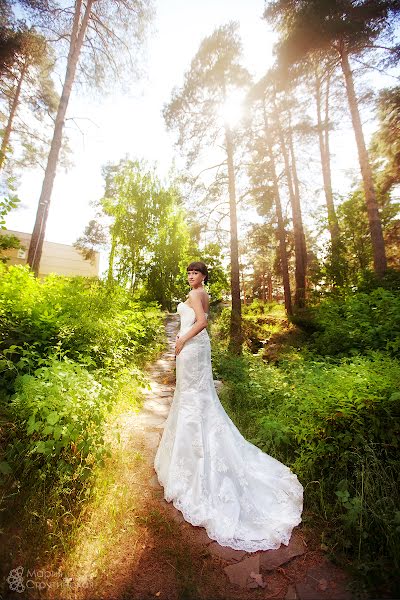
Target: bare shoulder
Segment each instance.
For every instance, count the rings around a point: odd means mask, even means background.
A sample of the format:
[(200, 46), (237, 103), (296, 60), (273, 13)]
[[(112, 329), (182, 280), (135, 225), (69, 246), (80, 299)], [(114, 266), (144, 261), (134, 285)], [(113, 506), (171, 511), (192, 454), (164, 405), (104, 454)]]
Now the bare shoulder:
[(207, 292), (203, 289), (198, 289), (200, 290), (192, 290), (190, 291), (188, 296), (189, 300), (200, 301), (202, 305), (205, 312), (208, 312), (209, 302), (209, 296)]
[(201, 300), (205, 300), (209, 301), (209, 297), (206, 291), (202, 289), (196, 290), (197, 289), (193, 289), (189, 292), (188, 297), (191, 298), (200, 298)]

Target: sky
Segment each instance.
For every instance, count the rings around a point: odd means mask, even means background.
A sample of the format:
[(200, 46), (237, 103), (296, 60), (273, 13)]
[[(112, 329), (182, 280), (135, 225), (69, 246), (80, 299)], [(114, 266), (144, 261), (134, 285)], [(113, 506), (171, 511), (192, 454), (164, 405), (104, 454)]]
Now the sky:
[[(177, 155), (173, 135), (166, 131), (161, 112), (164, 104), (169, 101), (173, 87), (182, 84), (184, 75), (203, 38), (211, 34), (215, 28), (230, 21), (238, 21), (243, 44), (243, 64), (256, 77), (262, 75), (273, 62), (272, 48), (276, 36), (262, 16), (265, 0), (157, 0), (154, 24), (147, 40), (145, 54), (144, 77), (138, 81), (133, 81), (128, 92), (105, 95), (99, 93), (95, 96), (76, 91), (72, 94), (67, 114), (67, 128), (73, 165), (66, 173), (61, 167), (57, 173), (46, 230), (46, 240), (70, 245), (80, 236), (95, 212), (90, 203), (97, 200), (103, 195), (102, 166), (128, 156), (157, 163), (159, 176), (166, 177)], [(7, 217), (6, 225), (9, 229), (32, 232), (44, 173), (38, 170), (24, 172), (18, 192), (22, 205)], [(356, 148), (349, 128), (345, 131), (339, 131), (332, 141), (334, 169), (340, 174), (340, 186), (344, 189), (355, 175), (357, 168)]]

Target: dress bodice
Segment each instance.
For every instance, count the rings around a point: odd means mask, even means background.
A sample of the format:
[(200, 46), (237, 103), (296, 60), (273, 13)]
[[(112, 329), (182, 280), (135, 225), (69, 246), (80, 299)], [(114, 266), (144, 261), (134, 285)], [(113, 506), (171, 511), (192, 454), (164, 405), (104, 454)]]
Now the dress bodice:
[[(196, 315), (194, 309), (184, 302), (180, 302), (177, 307), (177, 311), (180, 316), (181, 323), (180, 332), (189, 330), (196, 321)], [(209, 314), (204, 313), (207, 319)]]

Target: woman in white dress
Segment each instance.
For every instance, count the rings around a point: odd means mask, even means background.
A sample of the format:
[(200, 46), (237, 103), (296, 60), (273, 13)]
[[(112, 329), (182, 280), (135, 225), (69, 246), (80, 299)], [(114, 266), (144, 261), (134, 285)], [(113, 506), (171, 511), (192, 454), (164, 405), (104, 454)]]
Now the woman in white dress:
[(206, 329), (209, 304), (209, 298), (202, 283), (207, 282), (208, 273), (204, 262), (194, 262), (187, 267), (188, 279), (191, 289), (186, 302), (179, 303), (177, 308), (181, 321), (176, 343), (176, 387), (170, 411), (156, 455), (154, 465), (160, 483), (164, 489), (164, 497), (182, 512), (184, 518), (193, 525), (205, 527), (209, 537), (221, 545), (250, 552), (277, 548), (282, 544), (288, 544), (294, 527), (301, 522), (303, 487), (289, 468), (244, 439), (223, 408), (216, 392), (212, 374), (210, 340)]

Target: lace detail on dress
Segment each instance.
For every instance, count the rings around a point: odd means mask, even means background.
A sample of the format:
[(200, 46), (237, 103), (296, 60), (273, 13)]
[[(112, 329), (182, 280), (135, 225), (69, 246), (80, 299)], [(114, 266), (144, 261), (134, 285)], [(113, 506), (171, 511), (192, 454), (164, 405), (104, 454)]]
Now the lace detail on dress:
[[(185, 344), (176, 360), (177, 381), (173, 400), (156, 456), (154, 465), (160, 482), (164, 489), (164, 497), (174, 505), (192, 525), (205, 527), (209, 537), (221, 545), (250, 552), (278, 548), (282, 543), (288, 545), (293, 528), (301, 522), (303, 489), (296, 476), (289, 468), (245, 440), (221, 405), (214, 386), (212, 374), (210, 343), (207, 331), (204, 329)], [(187, 331), (195, 321), (195, 311), (184, 302), (177, 306), (181, 319), (181, 333)]]

